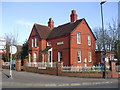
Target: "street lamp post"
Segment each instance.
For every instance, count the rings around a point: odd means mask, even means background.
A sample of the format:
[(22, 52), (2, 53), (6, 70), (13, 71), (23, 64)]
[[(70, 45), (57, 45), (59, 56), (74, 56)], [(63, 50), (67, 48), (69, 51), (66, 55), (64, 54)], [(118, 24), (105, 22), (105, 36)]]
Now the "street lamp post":
[(102, 5), (107, 1), (105, 0), (100, 3), (101, 7), (101, 14), (102, 26), (103, 38), (103, 56), (102, 57), (104, 64), (103, 77), (104, 78), (106, 78), (106, 60), (105, 62), (106, 55), (105, 44), (105, 40), (104, 42), (105, 38), (104, 26), (103, 17), (103, 12)]

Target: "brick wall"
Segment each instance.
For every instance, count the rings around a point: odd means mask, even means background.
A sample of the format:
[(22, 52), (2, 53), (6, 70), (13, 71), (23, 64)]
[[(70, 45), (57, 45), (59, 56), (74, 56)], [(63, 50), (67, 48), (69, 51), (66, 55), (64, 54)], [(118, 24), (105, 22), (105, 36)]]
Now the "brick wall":
[[(63, 66), (63, 63), (59, 63), (57, 64), (58, 68), (54, 68), (40, 69), (33, 67), (28, 67), (25, 65), (27, 62), (26, 61), (28, 60), (24, 60), (24, 69), (26, 71), (38, 73), (49, 74), (57, 75), (66, 76), (81, 77), (88, 78), (86, 77), (91, 78), (102, 78), (103, 77), (103, 73), (102, 72), (100, 73), (94, 73), (96, 72), (92, 73), (86, 73), (88, 72), (80, 73), (74, 73), (66, 72), (62, 72), (62, 70), (61, 66)], [(112, 69), (113, 67), (112, 71), (111, 72), (107, 72), (106, 74), (108, 79), (109, 78), (116, 78), (120, 77), (120, 74), (119, 76), (118, 72), (114, 71), (113, 70), (115, 70), (116, 64), (115, 66), (115, 62), (111, 62), (112, 64)]]
[(21, 71), (21, 60), (17, 60), (16, 63), (16, 71)]
[[(85, 63), (87, 66), (92, 66), (95, 61), (95, 55), (96, 41), (91, 31), (84, 20), (77, 26), (77, 27), (74, 32), (71, 33), (70, 44), (70, 61), (72, 65), (77, 66), (84, 66)], [(82, 55), (81, 53), (82, 57), (80, 58), (82, 58), (81, 63), (78, 63), (77, 52), (77, 51), (81, 51)], [(77, 44), (77, 32), (80, 32), (81, 34), (81, 44)], [(89, 62), (88, 59), (88, 52), (91, 52), (92, 54), (92, 62)], [(88, 35), (92, 36), (91, 37), (91, 46), (88, 46)], [(87, 62), (84, 62), (85, 57), (87, 60)]]
[[(74, 73), (66, 72), (62, 72), (62, 71), (58, 69), (58, 71), (58, 73), (56, 68), (39, 69), (38, 69), (34, 67), (25, 67), (24, 70), (30, 72), (40, 73), (45, 74), (49, 74), (63, 76), (68, 76), (77, 77), (90, 78), (102, 78), (103, 77), (103, 73), (102, 72), (100, 73), (86, 73), (88, 72), (82, 73)], [(107, 78), (116, 78), (120, 77), (119, 75), (118, 77), (118, 73), (107, 72), (106, 76), (107, 74)]]

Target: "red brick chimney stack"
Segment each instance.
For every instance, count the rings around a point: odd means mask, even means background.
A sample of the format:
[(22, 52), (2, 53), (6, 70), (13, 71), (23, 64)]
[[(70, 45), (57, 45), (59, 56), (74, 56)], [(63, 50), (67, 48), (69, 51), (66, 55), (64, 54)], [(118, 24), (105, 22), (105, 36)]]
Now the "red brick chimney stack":
[(54, 22), (51, 17), (50, 19), (49, 17), (48, 25), (52, 30), (54, 27)]
[(70, 17), (71, 22), (73, 22), (77, 20), (78, 16), (76, 13), (76, 10), (72, 10)]

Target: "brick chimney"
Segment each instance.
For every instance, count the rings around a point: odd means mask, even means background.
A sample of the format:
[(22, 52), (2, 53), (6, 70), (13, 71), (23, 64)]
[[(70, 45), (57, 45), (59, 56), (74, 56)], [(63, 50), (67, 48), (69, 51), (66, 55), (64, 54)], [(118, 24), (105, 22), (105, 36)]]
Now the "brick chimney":
[(49, 17), (48, 25), (52, 30), (54, 27), (54, 22), (51, 17), (50, 19)]
[(76, 10), (72, 10), (71, 13), (70, 18), (71, 22), (73, 22), (77, 20), (78, 16), (76, 13)]

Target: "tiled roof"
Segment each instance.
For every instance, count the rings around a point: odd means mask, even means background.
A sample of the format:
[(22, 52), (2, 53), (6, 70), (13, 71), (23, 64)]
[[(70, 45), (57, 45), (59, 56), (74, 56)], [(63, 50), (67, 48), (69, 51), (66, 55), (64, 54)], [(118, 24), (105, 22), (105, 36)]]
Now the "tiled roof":
[(52, 29), (52, 30), (49, 35), (47, 39), (51, 39), (63, 36), (69, 35), (77, 26), (82, 20), (81, 18), (80, 20), (78, 20), (75, 22), (71, 22), (57, 27)]
[(36, 24), (34, 24), (37, 31), (40, 36), (41, 39), (47, 39), (47, 38), (51, 31), (51, 29), (47, 26)]
[[(86, 20), (84, 19), (85, 18), (74, 21), (76, 22), (71, 22), (61, 25), (57, 27), (55, 27), (52, 29), (51, 29), (47, 26), (36, 24), (35, 23), (35, 27), (37, 31), (40, 36), (41, 39), (52, 39), (64, 36), (68, 36), (71, 32), (75, 30), (75, 28), (79, 25), (77, 24), (81, 23), (82, 20)], [(96, 38), (93, 33), (91, 29), (90, 30), (92, 33), (95, 39), (96, 39)], [(90, 28), (88, 24), (87, 24), (89, 28)], [(86, 21), (84, 22), (88, 23)]]

